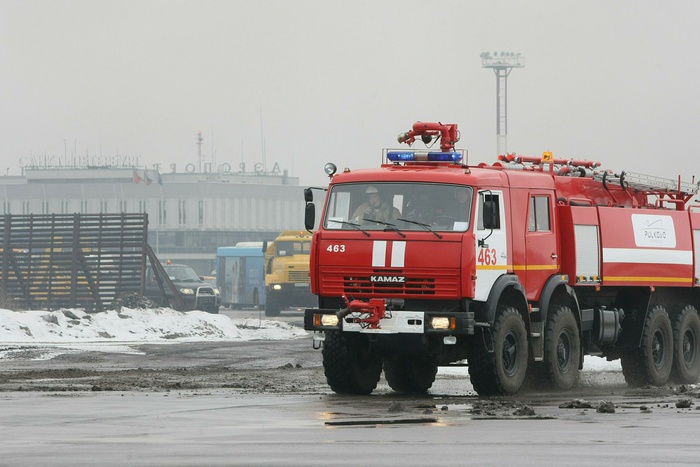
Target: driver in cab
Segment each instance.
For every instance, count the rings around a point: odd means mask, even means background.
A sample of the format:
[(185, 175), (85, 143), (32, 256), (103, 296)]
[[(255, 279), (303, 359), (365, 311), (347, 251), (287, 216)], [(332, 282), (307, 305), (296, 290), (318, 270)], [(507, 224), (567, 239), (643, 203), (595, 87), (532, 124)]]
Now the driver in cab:
[(397, 208), (390, 205), (387, 201), (383, 200), (378, 189), (373, 186), (368, 186), (364, 192), (367, 197), (367, 201), (361, 204), (355, 211), (351, 220), (356, 223), (371, 223), (371, 221), (390, 223), (400, 216), (400, 212)]

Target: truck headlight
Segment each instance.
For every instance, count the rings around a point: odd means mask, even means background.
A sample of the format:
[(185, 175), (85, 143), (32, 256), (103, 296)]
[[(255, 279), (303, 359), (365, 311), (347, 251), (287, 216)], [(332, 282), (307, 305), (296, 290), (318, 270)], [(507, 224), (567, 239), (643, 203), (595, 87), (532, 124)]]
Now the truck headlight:
[(455, 318), (441, 317), (431, 317), (431, 328), (438, 330), (454, 330), (456, 327)]
[(220, 291), (219, 289), (215, 287), (216, 288), (213, 288), (215, 295), (220, 295)]
[(314, 326), (333, 327), (337, 327), (339, 323), (338, 317), (334, 314), (314, 314)]
[(180, 293), (181, 293), (185, 295), (192, 295), (194, 294), (194, 290), (191, 288), (181, 288), (179, 289)]
[(281, 290), (282, 288), (281, 284), (274, 284), (273, 286), (272, 284), (272, 289), (275, 290)]

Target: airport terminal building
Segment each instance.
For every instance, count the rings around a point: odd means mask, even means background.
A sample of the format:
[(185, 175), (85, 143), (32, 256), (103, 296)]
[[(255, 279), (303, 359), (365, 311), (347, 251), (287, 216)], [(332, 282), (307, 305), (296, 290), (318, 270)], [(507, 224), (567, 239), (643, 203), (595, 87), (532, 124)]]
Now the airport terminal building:
[(0, 195), (4, 214), (148, 213), (148, 242), (161, 261), (169, 260), (190, 265), (202, 276), (215, 269), (216, 248), (222, 246), (231, 246), (242, 241), (273, 240), (281, 230), (303, 229), (304, 219), (303, 188), (299, 186), (298, 178), (290, 177), (276, 165), (272, 171), (261, 170), (259, 163), (254, 171), (232, 171), (228, 164), (222, 164), (214, 171), (198, 170), (190, 163), (179, 174), (173, 164), (169, 173), (115, 164), (59, 166), (34, 166), (23, 167), (21, 176), (0, 176)]

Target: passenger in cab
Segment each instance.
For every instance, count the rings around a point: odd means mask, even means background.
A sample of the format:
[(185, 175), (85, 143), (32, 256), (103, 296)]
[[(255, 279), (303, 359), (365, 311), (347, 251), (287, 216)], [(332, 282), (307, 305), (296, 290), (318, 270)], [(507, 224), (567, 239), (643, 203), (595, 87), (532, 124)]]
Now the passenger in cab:
[(383, 199), (379, 190), (375, 186), (370, 186), (364, 191), (368, 201), (361, 204), (355, 211), (351, 220), (356, 223), (371, 223), (371, 221), (375, 221), (391, 223), (398, 217), (400, 217), (400, 212), (397, 208), (390, 205), (387, 201)]

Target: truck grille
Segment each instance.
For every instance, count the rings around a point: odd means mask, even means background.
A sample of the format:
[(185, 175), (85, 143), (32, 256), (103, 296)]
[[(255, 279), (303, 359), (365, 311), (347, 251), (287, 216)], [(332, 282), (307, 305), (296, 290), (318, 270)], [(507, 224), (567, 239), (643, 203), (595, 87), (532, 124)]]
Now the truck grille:
[(344, 289), (346, 293), (389, 294), (420, 295), (435, 295), (435, 280), (431, 278), (407, 278), (405, 283), (374, 283), (370, 282), (369, 277), (360, 277), (346, 276), (344, 279)]
[(289, 270), (289, 278), (291, 282), (299, 282), (308, 283), (309, 281), (309, 272), (307, 271), (299, 271)]
[(339, 272), (333, 273), (326, 271), (321, 274), (322, 280), (321, 286), (322, 294), (333, 295), (377, 295), (399, 297), (415, 297), (426, 296), (446, 298), (457, 296), (459, 292), (459, 278), (456, 273), (428, 274), (406, 274), (400, 271), (382, 271), (380, 275), (396, 275), (405, 276), (405, 283), (386, 283), (372, 282), (369, 277), (378, 273), (370, 272), (350, 275)]

